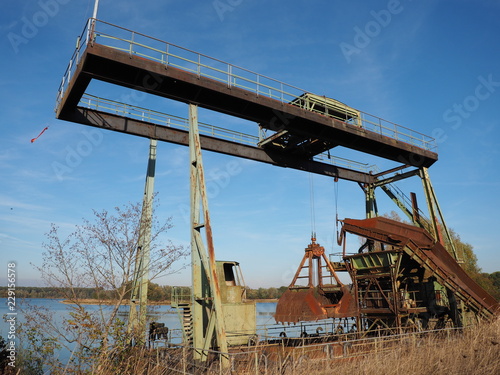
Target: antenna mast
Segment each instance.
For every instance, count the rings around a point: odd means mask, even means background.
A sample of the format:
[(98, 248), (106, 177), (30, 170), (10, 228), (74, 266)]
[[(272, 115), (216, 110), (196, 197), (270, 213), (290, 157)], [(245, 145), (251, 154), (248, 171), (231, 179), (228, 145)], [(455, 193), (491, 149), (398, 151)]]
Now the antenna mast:
[(99, 4), (99, 0), (95, 0), (94, 8), (93, 13), (93, 14), (92, 18), (97, 19), (97, 13)]

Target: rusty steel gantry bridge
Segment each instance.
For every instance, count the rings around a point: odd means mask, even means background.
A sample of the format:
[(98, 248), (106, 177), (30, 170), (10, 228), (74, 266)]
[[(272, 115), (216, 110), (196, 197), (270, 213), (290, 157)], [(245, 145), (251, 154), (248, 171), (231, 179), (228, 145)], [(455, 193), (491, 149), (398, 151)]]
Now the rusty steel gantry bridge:
[[(363, 188), (366, 196), (366, 218), (376, 218), (375, 190), (378, 186), (399, 206), (415, 225), (428, 230), (437, 243), (439, 239), (439, 218), (447, 236), (450, 253), (456, 254), (426, 169), (438, 160), (435, 140), (423, 134), (360, 111), (333, 99), (317, 95), (273, 79), (187, 49), (136, 32), (94, 19), (89, 19), (80, 37), (58, 91), (56, 113), (57, 119), (191, 147), (191, 162), (192, 211), (198, 210), (202, 204), (203, 218), (192, 216), (192, 243), (197, 250), (193, 255), (193, 305), (200, 307), (192, 313), (204, 315), (209, 309), (216, 315), (195, 320), (193, 346), (199, 348), (208, 348), (213, 336), (217, 338), (219, 348), (225, 349), (225, 335), (218, 291), (214, 254), (204, 188), (201, 149), (356, 182)], [(91, 80), (97, 80), (189, 104), (189, 120), (95, 96), (87, 92)], [(418, 214), (415, 202), (407, 202), (391, 188), (391, 183), (414, 176), (421, 177), (431, 219), (425, 220)], [(330, 150), (340, 146), (393, 161), (396, 167), (383, 171), (366, 170), (361, 164), (345, 165), (340, 158), (330, 157)], [(239, 132), (219, 126), (198, 123), (197, 107), (205, 108), (250, 121), (248, 132)], [(206, 228), (208, 256), (199, 235), (200, 228)], [(463, 301), (472, 297), (466, 292)], [(452, 284), (455, 289), (462, 287), (458, 284)], [(210, 290), (207, 295), (202, 290)]]

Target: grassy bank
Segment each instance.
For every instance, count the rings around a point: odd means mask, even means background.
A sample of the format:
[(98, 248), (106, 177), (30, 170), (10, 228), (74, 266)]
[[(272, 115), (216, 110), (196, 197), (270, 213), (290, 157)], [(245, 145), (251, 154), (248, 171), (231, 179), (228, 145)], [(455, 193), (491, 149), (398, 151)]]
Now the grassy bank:
[[(413, 340), (409, 343), (395, 347), (388, 351), (357, 358), (343, 359), (308, 358), (307, 360), (288, 361), (286, 366), (276, 362), (269, 362), (266, 367), (260, 362), (256, 372), (254, 361), (249, 360), (247, 367), (238, 368), (237, 374), (266, 374), (270, 375), (293, 374), (325, 375), (329, 374), (396, 375), (404, 374), (421, 375), (444, 374), (448, 375), (477, 374), (500, 374), (500, 319), (491, 323), (483, 324), (477, 327), (465, 329), (462, 333), (449, 336), (438, 334), (433, 334)], [(185, 358), (181, 361), (180, 356), (186, 357), (187, 353), (139, 350), (132, 355), (125, 356), (118, 362), (107, 359), (94, 369), (93, 374), (113, 375), (118, 374), (133, 374), (156, 375), (170, 374), (176, 372), (188, 374), (233, 374), (229, 371), (219, 372), (216, 365), (202, 371), (193, 367), (189, 360)]]
[[(413, 345), (396, 348), (393, 352), (374, 355), (348, 363), (340, 363), (333, 366), (338, 374), (395, 375), (406, 374), (425, 375), (444, 374), (448, 375), (491, 374), (500, 374), (500, 319), (490, 324), (483, 324), (476, 328), (466, 329), (462, 335), (455, 336), (451, 339), (444, 339), (438, 336), (429, 336), (424, 339), (415, 341)], [(312, 374), (328, 374), (328, 370), (322, 370), (317, 368), (310, 368)]]

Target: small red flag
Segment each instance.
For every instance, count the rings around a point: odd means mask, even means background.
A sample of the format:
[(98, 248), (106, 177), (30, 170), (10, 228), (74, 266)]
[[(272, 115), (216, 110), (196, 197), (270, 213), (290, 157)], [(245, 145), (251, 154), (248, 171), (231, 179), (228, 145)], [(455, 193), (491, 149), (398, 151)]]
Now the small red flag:
[(38, 139), (48, 128), (48, 126), (46, 127), (42, 130), (38, 136), (32, 139), (31, 138), (31, 143), (32, 143)]

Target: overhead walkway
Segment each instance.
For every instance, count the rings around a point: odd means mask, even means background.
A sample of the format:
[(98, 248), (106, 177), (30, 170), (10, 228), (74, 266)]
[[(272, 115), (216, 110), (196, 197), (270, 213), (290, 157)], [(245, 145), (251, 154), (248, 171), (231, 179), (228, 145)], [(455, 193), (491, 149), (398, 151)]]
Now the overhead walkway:
[[(259, 147), (279, 164), (288, 159), (303, 163), (302, 169), (315, 168), (314, 164), (306, 163), (314, 156), (338, 146), (345, 147), (415, 167), (430, 167), (437, 159), (436, 144), (433, 138), (347, 106), (333, 99), (309, 93), (304, 90), (236, 66), (148, 36), (104, 22), (90, 19), (83, 32), (60, 85), (57, 98), (56, 115), (59, 119), (88, 124), (93, 115), (94, 126), (107, 127), (106, 119), (100, 119), (93, 109), (81, 110), (78, 105), (90, 82), (95, 79), (163, 97), (188, 103), (255, 122), (268, 135), (260, 141)], [(230, 153), (229, 145), (219, 152)]]
[[(278, 166), (292, 168), (361, 183), (371, 183), (376, 179), (371, 173), (376, 167), (368, 164), (330, 155), (325, 152), (306, 160), (295, 157), (284, 157), (278, 154), (267, 151), (258, 146), (262, 138), (258, 136), (232, 130), (223, 127), (200, 122), (199, 125), (201, 145), (204, 150), (226, 154)], [(109, 130), (150, 138), (181, 145), (188, 146), (188, 119), (170, 114), (94, 96), (85, 93), (73, 113), (79, 123)]]

